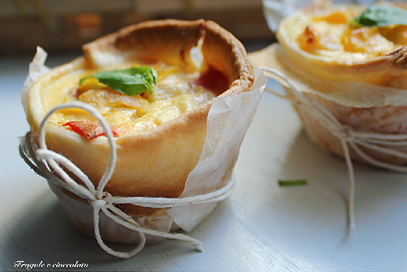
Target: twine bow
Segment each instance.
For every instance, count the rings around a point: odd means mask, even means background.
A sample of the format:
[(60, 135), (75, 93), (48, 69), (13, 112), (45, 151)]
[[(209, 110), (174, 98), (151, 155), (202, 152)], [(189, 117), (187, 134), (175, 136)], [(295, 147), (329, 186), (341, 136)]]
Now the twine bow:
[[(227, 198), (234, 188), (234, 178), (230, 179), (228, 183), (223, 187), (215, 191), (205, 194), (196, 196), (180, 198), (144, 197), (125, 197), (113, 196), (103, 190), (114, 172), (117, 159), (116, 143), (108, 124), (100, 113), (91, 106), (81, 102), (72, 102), (59, 105), (50, 111), (45, 117), (40, 126), (39, 133), (39, 148), (35, 143), (30, 133), (20, 140), (20, 146), (19, 151), (21, 156), (25, 161), (36, 173), (78, 196), (87, 200), (93, 209), (93, 218), (95, 238), (102, 249), (111, 255), (122, 258), (129, 258), (137, 254), (144, 248), (146, 241), (146, 234), (158, 237), (180, 240), (188, 242), (198, 251), (203, 251), (203, 244), (199, 241), (183, 234), (177, 233), (168, 233), (149, 229), (142, 227), (130, 216), (115, 206), (118, 204), (132, 204), (138, 206), (153, 208), (167, 208), (187, 205), (208, 203), (221, 201)], [(45, 138), (45, 126), (51, 115), (56, 111), (63, 108), (77, 108), (85, 110), (92, 114), (100, 123), (104, 129), (110, 146), (110, 161), (107, 169), (96, 188), (87, 176), (78, 167), (65, 157), (57, 153), (47, 149)], [(136, 248), (128, 252), (118, 252), (108, 247), (103, 240), (100, 233), (99, 224), (101, 211), (107, 216), (115, 222), (131, 230), (138, 232), (140, 237), (140, 241)], [(75, 181), (59, 166), (62, 165), (82, 181), (84, 185), (79, 184)]]
[(309, 112), (316, 120), (336, 137), (341, 143), (348, 170), (350, 182), (348, 210), (349, 208), (349, 229), (355, 228), (354, 204), (355, 194), (355, 177), (354, 170), (350, 153), (350, 148), (363, 159), (374, 166), (390, 170), (407, 173), (407, 166), (401, 166), (383, 162), (373, 158), (365, 153), (359, 146), (374, 151), (404, 159), (407, 159), (407, 152), (394, 148), (400, 148), (407, 147), (407, 135), (403, 134), (397, 135), (355, 131), (351, 126), (340, 123), (334, 115), (325, 108), (316, 102), (310, 102), (307, 98), (289, 79), (279, 72), (269, 68), (261, 67), (262, 71), (268, 73), (274, 79), (283, 85), (288, 87), (298, 95), (299, 99), (294, 98), (287, 95), (283, 95), (266, 88), (267, 91), (298, 106), (303, 108)]

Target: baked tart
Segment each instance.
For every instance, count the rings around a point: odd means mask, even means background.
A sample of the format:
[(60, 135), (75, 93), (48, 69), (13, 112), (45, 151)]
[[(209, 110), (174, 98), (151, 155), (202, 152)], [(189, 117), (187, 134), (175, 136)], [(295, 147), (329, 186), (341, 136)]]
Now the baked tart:
[[(353, 160), (377, 167), (407, 173), (407, 98), (406, 92), (407, 12), (405, 4), (387, 4), (367, 6), (349, 5), (334, 5), (329, 0), (318, 1), (295, 12), (281, 20), (276, 33), (278, 42), (262, 50), (251, 55), (252, 61), (270, 76), (282, 84), (284, 92), (268, 89), (271, 93), (291, 102), (298, 114), (310, 139), (327, 151), (345, 159), (349, 175), (349, 228), (355, 228), (354, 210), (355, 196), (355, 176), (352, 162)], [(285, 13), (284, 8), (269, 5), (267, 9), (267, 16)]]
[(314, 75), (325, 79), (341, 81), (355, 81), (376, 84), (383, 86), (406, 88), (403, 79), (407, 63), (406, 56), (407, 48), (407, 26), (404, 18), (407, 13), (407, 6), (403, 5), (360, 6), (354, 5), (334, 5), (328, 4), (308, 6), (285, 18), (281, 21), (276, 35), (279, 42), (284, 49), (288, 57), (300, 68)]
[[(330, 152), (345, 157), (344, 143), (350, 146), (350, 154), (353, 159), (376, 166), (401, 171), (407, 171), (399, 165), (407, 163), (406, 150), (404, 142), (407, 129), (407, 98), (406, 94), (407, 84), (406, 75), (407, 33), (406, 18), (407, 11), (405, 5), (383, 5), (377, 6), (335, 5), (325, 2), (321, 5), (310, 5), (286, 17), (281, 21), (277, 31), (278, 43), (251, 57), (255, 65), (269, 67), (281, 74), (276, 76), (282, 81), (287, 93), (287, 99), (292, 101), (300, 116), (306, 130), (312, 140)], [(289, 80), (293, 85), (288, 84)]]
[[(214, 22), (202, 20), (193, 21), (162, 20), (145, 22), (127, 27), (83, 46), (84, 56), (49, 71), (34, 82), (29, 90), (26, 111), (32, 137), (37, 144), (41, 123), (49, 111), (58, 105), (78, 101), (92, 106), (104, 117), (111, 129), (117, 148), (117, 161), (113, 174), (103, 190), (113, 197), (140, 197), (170, 199), (179, 198), (185, 189), (187, 178), (199, 162), (208, 131), (208, 115), (215, 99), (234, 97), (252, 92), (255, 78), (254, 69), (242, 44), (234, 36)], [(56, 111), (47, 122), (45, 139), (47, 148), (67, 158), (80, 169), (90, 180), (97, 187), (109, 164), (110, 148), (106, 132), (94, 117), (83, 109), (65, 108)], [(169, 208), (159, 208), (125, 204), (116, 206), (144, 227), (168, 232), (179, 226), (189, 231), (188, 227), (176, 225), (168, 214)], [(82, 214), (81, 209), (92, 209), (87, 201), (54, 184), (49, 184), (64, 204), (69, 217), (82, 231), (93, 234), (92, 216)], [(208, 182), (208, 189), (215, 190), (224, 185), (221, 181), (211, 189), (209, 179), (226, 179), (230, 177), (244, 132), (233, 147), (225, 149), (223, 159), (210, 174), (200, 174), (201, 184)], [(139, 238), (127, 228), (127, 234), (117, 233), (109, 226), (101, 229), (102, 237), (107, 240), (134, 244)], [(244, 102), (248, 115), (238, 122), (243, 123), (252, 120), (255, 108)], [(208, 192), (197, 188), (192, 195)], [(224, 135), (234, 135), (233, 129)], [(208, 214), (211, 210), (207, 208), (202, 212)], [(211, 130), (221, 129), (219, 125)], [(126, 229), (123, 225), (116, 228)]]

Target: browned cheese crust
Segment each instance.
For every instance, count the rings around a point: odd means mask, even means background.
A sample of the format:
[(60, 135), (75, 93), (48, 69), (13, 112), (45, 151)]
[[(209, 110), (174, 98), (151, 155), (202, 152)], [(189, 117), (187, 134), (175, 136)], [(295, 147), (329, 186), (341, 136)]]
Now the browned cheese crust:
[[(194, 69), (190, 52), (199, 39), (203, 38), (203, 54), (206, 67), (211, 66), (225, 74), (230, 80), (230, 89), (220, 95), (228, 96), (250, 91), (254, 80), (254, 71), (243, 45), (231, 34), (213, 22), (201, 20), (193, 21), (162, 20), (142, 23), (127, 27), (83, 46), (84, 57), (53, 70), (38, 81), (31, 89), (29, 95), (29, 121), (32, 133), (37, 137), (39, 125), (46, 112), (42, 112), (37, 98), (43, 85), (71, 71), (92, 67), (104, 66), (98, 59), (98, 54), (111, 54), (122, 57), (127, 60), (150, 62), (162, 61), (189, 69)], [(211, 106), (211, 100), (203, 105), (155, 128), (141, 133), (125, 135), (116, 138), (118, 159), (115, 171), (105, 190), (116, 196), (138, 196), (175, 198), (180, 196), (184, 188), (186, 179), (198, 162), (206, 136), (206, 126), (207, 116)], [(68, 158), (87, 174), (92, 182), (97, 186), (109, 163), (110, 153), (107, 139), (103, 136), (93, 140), (88, 140), (60, 126), (49, 124), (46, 137), (48, 148), (57, 152)], [(151, 215), (157, 212), (157, 209), (144, 208), (127, 205), (124, 210), (132, 215)]]
[[(293, 27), (298, 27), (300, 21), (306, 17), (318, 14), (319, 9), (305, 9), (299, 11), (294, 14), (283, 19), (279, 26), (276, 36), (278, 41), (282, 46), (289, 57), (299, 68), (305, 70), (314, 75), (331, 80), (360, 81), (373, 84), (384, 85), (388, 76), (395, 76), (405, 72), (407, 65), (407, 46), (401, 46), (385, 53), (385, 54), (367, 59), (361, 59), (355, 58), (352, 60), (346, 59), (344, 60), (339, 58), (314, 55), (301, 49), (291, 35)], [(361, 9), (355, 6), (354, 9)]]

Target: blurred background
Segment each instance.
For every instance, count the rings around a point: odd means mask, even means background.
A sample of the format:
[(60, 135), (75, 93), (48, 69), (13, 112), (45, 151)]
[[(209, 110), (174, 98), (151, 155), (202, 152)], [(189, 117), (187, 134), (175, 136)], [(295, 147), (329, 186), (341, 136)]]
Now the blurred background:
[(81, 46), (86, 43), (106, 34), (111, 33), (125, 26), (147, 20), (168, 18), (192, 20), (201, 18), (214, 21), (228, 30), (244, 43), (248, 51), (254, 51), (265, 47), (274, 41), (274, 37), (267, 24), (263, 10), (262, 0), (114, 0), (0, 0), (0, 57), (28, 55), (34, 56), (37, 44), (41, 46), (49, 53), (64, 53), (81, 54)]

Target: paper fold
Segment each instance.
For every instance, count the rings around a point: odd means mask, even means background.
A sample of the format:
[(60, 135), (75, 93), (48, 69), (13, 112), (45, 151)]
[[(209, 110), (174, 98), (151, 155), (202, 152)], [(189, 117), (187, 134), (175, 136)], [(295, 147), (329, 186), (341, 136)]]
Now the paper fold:
[[(234, 178), (232, 174), (233, 168), (238, 156), (243, 139), (253, 119), (261, 99), (267, 80), (260, 70), (255, 67), (255, 81), (252, 91), (236, 95), (213, 99), (213, 103), (208, 116), (208, 125), (206, 138), (199, 162), (189, 175), (183, 192), (180, 197), (194, 196), (201, 194), (208, 193), (224, 186)], [(167, 211), (176, 224), (186, 231), (191, 231), (216, 207), (215, 203), (206, 204), (192, 205), (173, 208)]]

